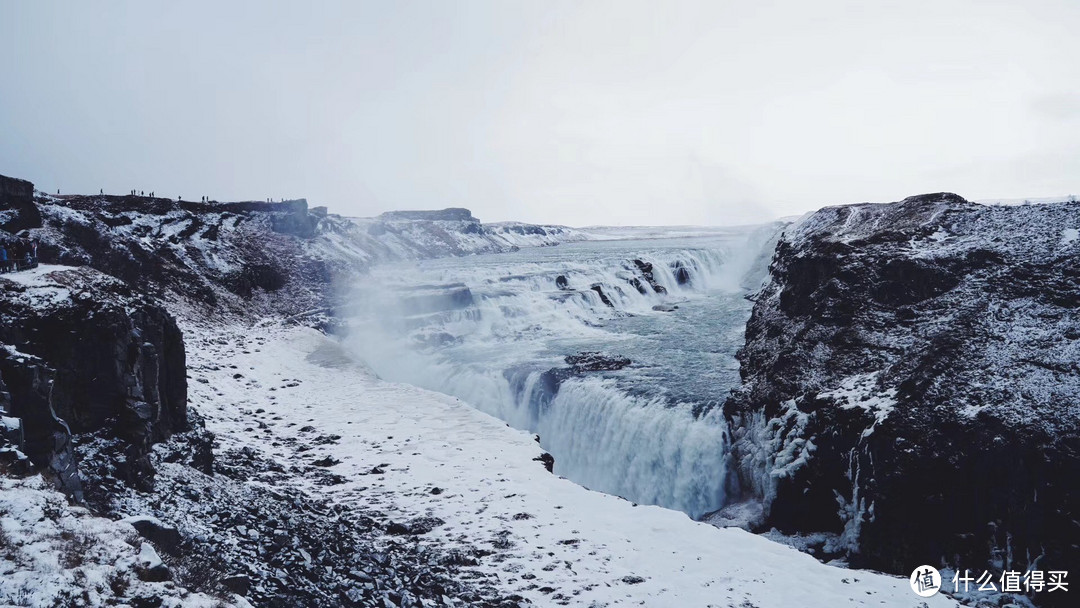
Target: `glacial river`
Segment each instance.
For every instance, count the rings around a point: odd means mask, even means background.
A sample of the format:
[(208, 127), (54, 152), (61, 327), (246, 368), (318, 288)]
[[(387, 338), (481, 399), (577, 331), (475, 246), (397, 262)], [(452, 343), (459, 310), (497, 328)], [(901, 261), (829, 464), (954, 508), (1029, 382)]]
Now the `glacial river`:
[[(727, 439), (720, 405), (739, 381), (736, 351), (741, 346), (752, 303), (748, 298), (762, 285), (776, 227), (717, 230), (705, 236), (589, 241), (503, 253), (377, 266), (353, 291), (348, 347), (381, 377), (450, 394), (515, 426), (539, 434), (542, 447), (555, 457), (555, 472), (589, 488), (699, 516), (723, 506)], [(564, 375), (554, 388), (543, 373), (566, 365), (565, 356), (590, 351), (631, 360), (623, 369)]]

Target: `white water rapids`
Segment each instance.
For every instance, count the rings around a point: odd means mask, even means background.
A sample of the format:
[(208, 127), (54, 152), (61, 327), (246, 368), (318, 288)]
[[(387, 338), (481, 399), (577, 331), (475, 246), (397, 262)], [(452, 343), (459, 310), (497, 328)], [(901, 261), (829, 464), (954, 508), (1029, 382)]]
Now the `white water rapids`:
[[(723, 506), (727, 433), (720, 406), (739, 380), (735, 351), (740, 347), (752, 304), (746, 297), (760, 287), (778, 228), (774, 227), (721, 230), (701, 237), (580, 242), (513, 252), (377, 266), (351, 290), (347, 347), (381, 377), (450, 394), (515, 426), (540, 434), (542, 447), (555, 457), (555, 472), (589, 488), (622, 496), (632, 501), (677, 509), (696, 517)], [(567, 374), (554, 384), (548, 370), (567, 367), (565, 356), (592, 351), (629, 358), (632, 365), (619, 370)], [(654, 310), (657, 305), (678, 306), (675, 310)]]

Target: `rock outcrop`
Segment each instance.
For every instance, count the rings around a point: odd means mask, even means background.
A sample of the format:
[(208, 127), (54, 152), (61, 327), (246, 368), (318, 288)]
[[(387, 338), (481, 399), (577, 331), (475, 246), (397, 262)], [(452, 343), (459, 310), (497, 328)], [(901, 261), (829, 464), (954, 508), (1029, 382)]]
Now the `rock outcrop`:
[[(535, 385), (531, 389), (529, 406), (537, 411), (542, 410), (548, 407), (557, 394), (562, 384), (571, 378), (583, 376), (587, 374), (618, 371), (631, 365), (632, 361), (626, 357), (591, 351), (565, 356), (566, 367), (555, 367), (541, 373)], [(515, 370), (507, 372), (507, 377), (515, 391), (521, 393), (524, 389), (525, 377)]]
[(26, 229), (39, 227), (41, 223), (41, 217), (34, 202), (34, 188), (31, 182), (0, 175), (0, 230), (13, 233)]
[(71, 451), (71, 435), (104, 430), (125, 444), (125, 460), (118, 464), (127, 482), (144, 488), (151, 483), (153, 472), (147, 456), (152, 445), (187, 427), (185, 351), (182, 336), (173, 318), (159, 305), (121, 281), (91, 269), (42, 266), (36, 270), (0, 276), (0, 345), (0, 375), (10, 396), (5, 415), (20, 419), (24, 437), (23, 450), (36, 465), (52, 472), (65, 490), (76, 495), (81, 491)]
[(744, 384), (724, 406), (734, 433), (732, 495), (764, 505), (755, 527), (790, 533), (832, 532), (832, 551), (847, 555), (852, 565), (905, 574), (918, 564), (997, 570), (1066, 570), (1080, 558), (1080, 525), (1075, 518), (1080, 497), (1080, 293), (1080, 203), (1011, 207), (978, 206), (950, 193), (908, 198), (898, 203), (824, 208), (790, 228), (777, 246), (768, 283), (756, 301), (739, 357)]
[(257, 202), (201, 203), (137, 196), (56, 196), (40, 194), (35, 198), (42, 218), (41, 227), (23, 233), (40, 241), (39, 257), (42, 262), (74, 266), (85, 265), (121, 279), (158, 298), (185, 303), (203, 316), (208, 310), (222, 314), (293, 314), (323, 305), (334, 270), (356, 260), (335, 260), (319, 255), (314, 244), (320, 223), (324, 220), (309, 212), (305, 199), (275, 203)]

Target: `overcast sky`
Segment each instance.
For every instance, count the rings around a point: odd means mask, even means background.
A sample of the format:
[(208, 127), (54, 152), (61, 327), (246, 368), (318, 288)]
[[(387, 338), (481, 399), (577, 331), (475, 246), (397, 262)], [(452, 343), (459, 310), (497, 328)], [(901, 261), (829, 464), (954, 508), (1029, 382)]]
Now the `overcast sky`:
[(906, 1), (512, 2), (65, 2), (0, 0), (0, 173), (30, 179), (43, 191), (123, 193), (135, 187), (189, 200), (208, 195), (221, 200), (303, 197), (345, 215), (372, 215), (389, 209), (467, 206), (484, 221), (512, 219), (570, 224), (737, 224), (794, 214), (829, 204), (896, 200), (915, 193), (948, 190), (972, 199), (1080, 195), (1080, 1)]

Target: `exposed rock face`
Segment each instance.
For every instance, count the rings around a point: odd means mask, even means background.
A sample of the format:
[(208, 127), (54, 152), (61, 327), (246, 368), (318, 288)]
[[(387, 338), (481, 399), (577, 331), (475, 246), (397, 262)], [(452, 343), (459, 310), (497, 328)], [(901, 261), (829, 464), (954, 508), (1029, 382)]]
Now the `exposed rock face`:
[(26, 229), (39, 227), (41, 223), (41, 217), (34, 203), (33, 197), (34, 191), (32, 183), (24, 180), (0, 176), (0, 230), (11, 232), (15, 232)]
[(689, 268), (680, 260), (678, 260), (672, 264), (672, 271), (676, 280), (679, 285), (684, 285), (691, 282), (691, 274)]
[(0, 344), (10, 345), (0, 359), (0, 371), (11, 397), (11, 415), (21, 418), (25, 434), (25, 451), (35, 464), (53, 470), (67, 491), (78, 492), (69, 443), (71, 433), (85, 433), (106, 429), (127, 445), (124, 471), (127, 482), (140, 486), (149, 485), (153, 473), (147, 457), (151, 445), (187, 427), (185, 351), (182, 336), (173, 318), (165, 310), (121, 281), (88, 268), (43, 267), (33, 271), (0, 276)]
[[(39, 257), (43, 263), (90, 266), (131, 283), (154, 296), (174, 303), (171, 310), (195, 309), (196, 316), (205, 318), (207, 309), (218, 315), (245, 316), (296, 315), (333, 305), (332, 279), (341, 274), (356, 275), (374, 262), (513, 251), (520, 245), (551, 245), (587, 237), (566, 227), (517, 224), (482, 225), (466, 208), (431, 212), (392, 212), (373, 219), (350, 219), (327, 213), (325, 208), (309, 209), (306, 199), (279, 202), (192, 202), (139, 196), (81, 195), (56, 196), (38, 193), (28, 206), (38, 220), (20, 224), (23, 234), (40, 240)], [(19, 179), (9, 182), (30, 185)]]
[(731, 491), (764, 504), (760, 526), (790, 532), (833, 532), (853, 565), (906, 574), (922, 563), (967, 568), (1067, 570), (1080, 556), (1080, 524), (1075, 520), (1080, 494), (1080, 247), (1080, 203), (988, 208), (947, 193), (908, 198), (900, 203), (824, 208), (790, 229), (778, 244), (767, 284), (753, 309), (740, 357), (744, 385), (724, 406), (734, 431), (735, 473)]
[(41, 228), (29, 231), (29, 235), (40, 239), (39, 256), (42, 262), (69, 265), (86, 265), (119, 278), (155, 296), (189, 303), (204, 313), (206, 309), (228, 313), (296, 313), (322, 305), (337, 261), (316, 254), (314, 240), (320, 223), (329, 221), (309, 213), (305, 199), (277, 203), (255, 202), (213, 203), (178, 202), (168, 199), (133, 196), (63, 196), (39, 195), (36, 200), (42, 216)]
[[(634, 259), (633, 263), (642, 274), (646, 282), (656, 294), (664, 294), (667, 292), (666, 288), (659, 284), (655, 279), (653, 266), (651, 263), (643, 261), (639, 259)], [(643, 284), (638, 279), (634, 278), (630, 282), (640, 293), (645, 294), (647, 292)]]
[(565, 360), (570, 366), (571, 371), (578, 374), (587, 372), (606, 371), (616, 371), (625, 368), (631, 364), (630, 359), (616, 355), (607, 355), (603, 353), (592, 351), (566, 356)]
[(603, 290), (602, 284), (594, 284), (589, 288), (597, 294), (601, 302), (605, 305), (609, 307), (614, 307), (614, 303)]
[(5, 427), (18, 428), (16, 432), (7, 432), (2, 444), (15, 451), (10, 457), (25, 454), (29, 462), (18, 467), (20, 473), (29, 472), (29, 465), (35, 465), (56, 481), (57, 485), (71, 495), (81, 497), (82, 488), (71, 449), (71, 434), (67, 425), (58, 417), (52, 406), (52, 391), (55, 372), (40, 359), (26, 354), (5, 345), (0, 351), (0, 382), (6, 395), (1, 414), (7, 418)]

